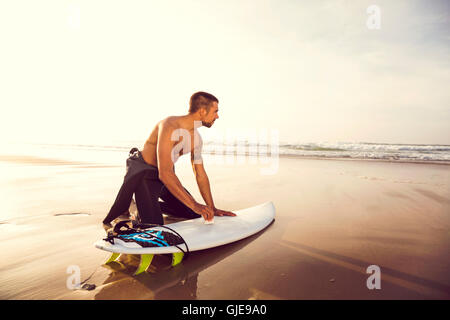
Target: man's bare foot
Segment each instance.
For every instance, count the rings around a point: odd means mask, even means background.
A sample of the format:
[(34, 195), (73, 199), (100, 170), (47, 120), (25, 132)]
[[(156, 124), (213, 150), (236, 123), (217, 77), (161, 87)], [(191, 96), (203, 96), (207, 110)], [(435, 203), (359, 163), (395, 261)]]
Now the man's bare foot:
[(113, 230), (113, 225), (112, 227), (111, 223), (106, 223), (108, 224), (103, 223), (103, 227), (107, 234), (109, 234), (107, 233)]
[(118, 222), (127, 220), (131, 220), (131, 216), (129, 210), (126, 211), (118, 217), (116, 219), (115, 218), (113, 222), (117, 223)]

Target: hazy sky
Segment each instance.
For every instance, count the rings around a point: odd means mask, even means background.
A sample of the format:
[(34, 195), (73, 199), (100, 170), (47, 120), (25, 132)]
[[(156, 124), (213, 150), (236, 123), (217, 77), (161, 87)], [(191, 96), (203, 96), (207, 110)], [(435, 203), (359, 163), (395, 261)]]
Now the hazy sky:
[[(219, 97), (220, 118), (211, 129), (202, 128), (201, 132), (206, 137), (232, 130), (277, 129), (282, 142), (321, 142), (325, 141), (450, 144), (450, 34), (449, 1), (264, 1), (260, 0), (218, 1), (60, 1), (0, 1), (0, 105), (2, 112), (1, 129), (2, 139), (13, 138), (45, 142), (88, 142), (136, 139), (144, 141), (155, 122), (169, 115), (187, 114), (189, 96), (196, 91), (207, 91)], [(380, 29), (369, 29), (367, 7), (375, 4), (381, 9)]]

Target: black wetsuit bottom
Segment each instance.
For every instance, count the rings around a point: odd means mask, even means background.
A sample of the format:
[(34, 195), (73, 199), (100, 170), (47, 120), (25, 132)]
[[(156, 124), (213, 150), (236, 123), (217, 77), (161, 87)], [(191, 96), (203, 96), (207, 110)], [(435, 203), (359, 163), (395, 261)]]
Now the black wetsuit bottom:
[(158, 224), (164, 224), (162, 213), (189, 219), (201, 217), (175, 197), (159, 179), (158, 168), (145, 162), (140, 151), (136, 148), (130, 149), (130, 155), (127, 161), (127, 170), (124, 181), (110, 210), (103, 223), (109, 223), (121, 215), (128, 210), (134, 193), (138, 214), (139, 223)]

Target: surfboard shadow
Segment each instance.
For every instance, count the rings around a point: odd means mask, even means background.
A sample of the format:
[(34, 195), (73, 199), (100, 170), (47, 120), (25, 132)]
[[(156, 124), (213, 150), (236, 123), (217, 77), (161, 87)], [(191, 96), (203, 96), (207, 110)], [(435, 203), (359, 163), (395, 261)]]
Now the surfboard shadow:
[[(183, 262), (175, 267), (171, 267), (171, 255), (155, 255), (153, 262), (148, 271), (133, 277), (139, 259), (129, 255), (121, 261), (111, 263), (107, 266), (113, 271), (103, 283), (110, 283), (107, 290), (110, 291), (116, 282), (123, 286), (123, 279), (131, 277), (149, 292), (141, 292), (141, 294), (153, 299), (196, 299), (197, 295), (197, 278), (199, 273), (212, 266), (247, 246), (249, 244), (254, 241), (273, 225), (273, 220), (266, 228), (255, 234), (247, 238), (225, 245), (213, 248), (191, 252), (183, 261)], [(103, 299), (102, 288), (96, 295), (94, 299)], [(129, 299), (134, 299), (137, 297), (131, 297), (131, 293)]]

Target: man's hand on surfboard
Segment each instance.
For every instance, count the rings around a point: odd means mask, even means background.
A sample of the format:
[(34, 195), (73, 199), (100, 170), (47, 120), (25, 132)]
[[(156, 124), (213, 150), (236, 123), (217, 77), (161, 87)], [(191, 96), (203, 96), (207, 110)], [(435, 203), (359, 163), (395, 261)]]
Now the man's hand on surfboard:
[(214, 215), (217, 216), (235, 216), (237, 215), (232, 212), (223, 210), (215, 208), (214, 211)]
[(214, 214), (214, 213), (213, 209), (205, 205), (204, 205), (197, 203), (196, 203), (193, 209), (193, 211), (202, 216), (205, 220), (205, 221), (209, 221), (213, 220)]

